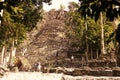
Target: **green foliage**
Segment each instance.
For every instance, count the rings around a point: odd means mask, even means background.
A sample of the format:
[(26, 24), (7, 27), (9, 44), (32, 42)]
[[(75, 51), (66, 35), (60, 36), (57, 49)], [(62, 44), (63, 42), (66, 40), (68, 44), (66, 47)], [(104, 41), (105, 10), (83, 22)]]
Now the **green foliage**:
[[(114, 32), (111, 33), (112, 29), (110, 29), (110, 27), (111, 25), (105, 23), (107, 23), (106, 18), (111, 21), (112, 21), (119, 17), (120, 13), (120, 4), (119, 0), (79, 0), (81, 4), (80, 8), (79, 9), (79, 13), (86, 19), (88, 17), (90, 17), (96, 21), (99, 20), (99, 16), (101, 20), (100, 19), (101, 31), (101, 54), (102, 54), (106, 53), (104, 48), (105, 46), (106, 45), (107, 48), (109, 48), (108, 46), (111, 41), (115, 42), (115, 41), (112, 36), (111, 38), (109, 34), (111, 34)], [(104, 33), (106, 34), (104, 36), (103, 32)], [(101, 18), (105, 17), (104, 18), (104, 19)], [(108, 29), (109, 31), (109, 32), (107, 31)], [(105, 28), (102, 27), (104, 26)], [(104, 46), (104, 42), (105, 44)], [(104, 28), (104, 31), (103, 30)]]
[(11, 44), (12, 40), (13, 39), (18, 40), (18, 44), (19, 43), (24, 39), (25, 39), (26, 32), (25, 27), (23, 24), (15, 22), (14, 21), (12, 18), (11, 20), (10, 13), (8, 13), (8, 12), (4, 10), (4, 17), (2, 22), (2, 26), (0, 28), (0, 37), (1, 39), (0, 44), (4, 44), (3, 45), (7, 44), (7, 45)]
[[(99, 26), (100, 25), (100, 21), (99, 18), (97, 22), (92, 18), (88, 16), (87, 18), (86, 16), (86, 19), (83, 18), (81, 14), (79, 14), (79, 11), (78, 13), (77, 9), (74, 11), (69, 11), (68, 15), (70, 16), (69, 20), (68, 20), (69, 22), (67, 27), (68, 31), (68, 36), (70, 40), (71, 47), (74, 48), (79, 48), (79, 53), (85, 53), (86, 51), (86, 40), (87, 38), (87, 43), (89, 50), (88, 49), (89, 53), (92, 49), (92, 52), (96, 53), (96, 51), (100, 51), (101, 47), (101, 30)], [(105, 37), (105, 41), (107, 52), (110, 52), (114, 47), (114, 37), (110, 37), (113, 32), (114, 31), (110, 21), (107, 20), (105, 14), (103, 14), (104, 22), (104, 27), (105, 25), (104, 31)], [(86, 23), (87, 25), (87, 30), (86, 27)]]
[(26, 26), (27, 30), (29, 30), (29, 31), (33, 29), (36, 25), (39, 20), (42, 19), (41, 12), (38, 11), (40, 10), (34, 9), (29, 8), (31, 7), (26, 7), (25, 10), (25, 12), (23, 16), (24, 16), (23, 20), (22, 20), (24, 25)]
[(100, 49), (100, 32), (99, 23), (97, 23), (92, 19), (88, 17), (87, 22), (87, 29), (88, 27), (86, 34), (84, 35), (87, 35), (87, 38), (89, 46), (92, 46), (92, 50), (96, 50), (95, 51), (99, 49)]
[[(42, 3), (43, 1), (39, 0), (5, 0), (5, 1), (2, 6), (0, 4), (0, 8), (2, 7), (4, 8), (4, 12), (2, 20), (2, 23), (0, 27), (0, 45), (5, 45), (9, 47), (11, 44), (13, 40), (17, 41), (17, 44), (20, 44), (25, 38), (26, 40), (26, 33), (34, 28), (39, 20), (43, 18), (40, 16), (42, 16), (41, 12), (42, 14), (41, 8), (42, 10)], [(44, 0), (45, 3), (46, 1), (47, 3), (52, 0)]]
[(80, 9), (79, 9), (82, 14), (82, 16), (86, 17), (86, 15), (91, 16), (89, 17), (96, 19), (94, 20), (98, 20), (100, 13), (101, 12), (106, 12), (106, 17), (110, 20), (114, 20), (114, 18), (118, 17), (119, 14), (120, 16), (120, 7), (119, 8), (118, 10), (116, 7), (116, 6), (120, 6), (120, 5), (120, 4), (119, 0), (79, 0), (81, 4)]
[[(105, 24), (104, 24), (104, 34), (105, 34), (105, 46), (106, 46), (106, 51), (107, 51), (107, 53), (109, 53), (115, 49), (115, 43), (117, 42), (115, 41), (115, 36), (114, 35), (112, 35), (114, 31), (114, 28), (112, 26), (111, 23), (108, 21), (105, 22)], [(112, 36), (111, 35), (112, 35)]]
[[(80, 12), (75, 11), (73, 12), (69, 12), (69, 16), (71, 17), (69, 21), (70, 21), (68, 27), (67, 26), (68, 30), (68, 35), (70, 39), (71, 43), (72, 48), (73, 47), (75, 47), (79, 48), (80, 53), (85, 53), (86, 49), (86, 36), (87, 36), (88, 43), (87, 43), (89, 46), (93, 46), (91, 47), (93, 51), (94, 50), (100, 49), (100, 43), (99, 45), (100, 41), (100, 30), (98, 26), (100, 25), (98, 24), (96, 24), (96, 23), (93, 19), (89, 18), (88, 17), (85, 21), (80, 14), (78, 13)], [(87, 23), (87, 32), (86, 29), (85, 24)]]

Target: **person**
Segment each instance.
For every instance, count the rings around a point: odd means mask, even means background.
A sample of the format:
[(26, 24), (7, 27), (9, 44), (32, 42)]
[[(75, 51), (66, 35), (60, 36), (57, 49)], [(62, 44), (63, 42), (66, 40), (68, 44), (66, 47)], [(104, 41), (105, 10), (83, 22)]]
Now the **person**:
[(71, 57), (71, 61), (73, 61), (74, 60), (74, 56), (72, 55)]
[(42, 72), (42, 66), (40, 62), (38, 62), (37, 71)]
[(42, 72), (42, 66), (40, 62), (38, 62), (34, 64), (35, 70), (35, 71)]

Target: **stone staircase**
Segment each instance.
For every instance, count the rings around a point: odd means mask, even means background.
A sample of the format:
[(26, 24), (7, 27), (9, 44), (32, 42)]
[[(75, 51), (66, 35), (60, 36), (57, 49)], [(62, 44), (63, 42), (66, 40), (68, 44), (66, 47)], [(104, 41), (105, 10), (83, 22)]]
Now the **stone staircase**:
[[(91, 60), (85, 63), (85, 66), (81, 61), (77, 61), (63, 60), (65, 62), (62, 62), (58, 61), (57, 65), (62, 65), (58, 67), (58, 66), (54, 68), (49, 69), (49, 72), (52, 73), (63, 73), (67, 75), (77, 76), (81, 76), (85, 75), (90, 76), (120, 76), (120, 67), (117, 67), (116, 62), (117, 61), (109, 60)], [(47, 71), (46, 69), (45, 73)]]

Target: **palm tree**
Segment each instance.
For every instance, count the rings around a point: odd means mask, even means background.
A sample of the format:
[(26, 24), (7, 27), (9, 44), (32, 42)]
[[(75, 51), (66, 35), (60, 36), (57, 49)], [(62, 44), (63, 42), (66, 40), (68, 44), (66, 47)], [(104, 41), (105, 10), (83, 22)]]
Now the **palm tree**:
[(103, 15), (103, 12), (106, 13), (106, 17), (110, 20), (112, 21), (116, 18), (117, 18), (120, 12), (120, 9), (118, 9), (114, 6), (120, 6), (120, 4), (119, 0), (79, 0), (80, 2), (80, 6), (79, 10), (83, 17), (86, 18), (86, 15), (90, 16), (90, 17), (95, 19), (96, 22), (99, 18), (100, 17), (101, 32), (101, 55), (103, 55), (107, 52), (105, 52), (104, 39), (104, 32), (103, 21), (103, 17), (102, 19)]

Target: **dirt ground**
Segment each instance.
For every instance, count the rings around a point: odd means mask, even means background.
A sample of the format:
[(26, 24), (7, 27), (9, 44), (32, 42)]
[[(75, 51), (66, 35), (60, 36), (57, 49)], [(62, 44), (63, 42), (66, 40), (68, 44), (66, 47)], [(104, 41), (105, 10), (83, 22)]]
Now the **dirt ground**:
[(61, 73), (62, 74), (48, 73), (34, 72), (18, 72), (16, 73), (12, 72), (8, 72), (1, 78), (0, 79), (1, 80), (120, 80), (120, 77), (107, 77), (101, 76), (97, 77), (91, 76), (73, 76), (65, 75)]

